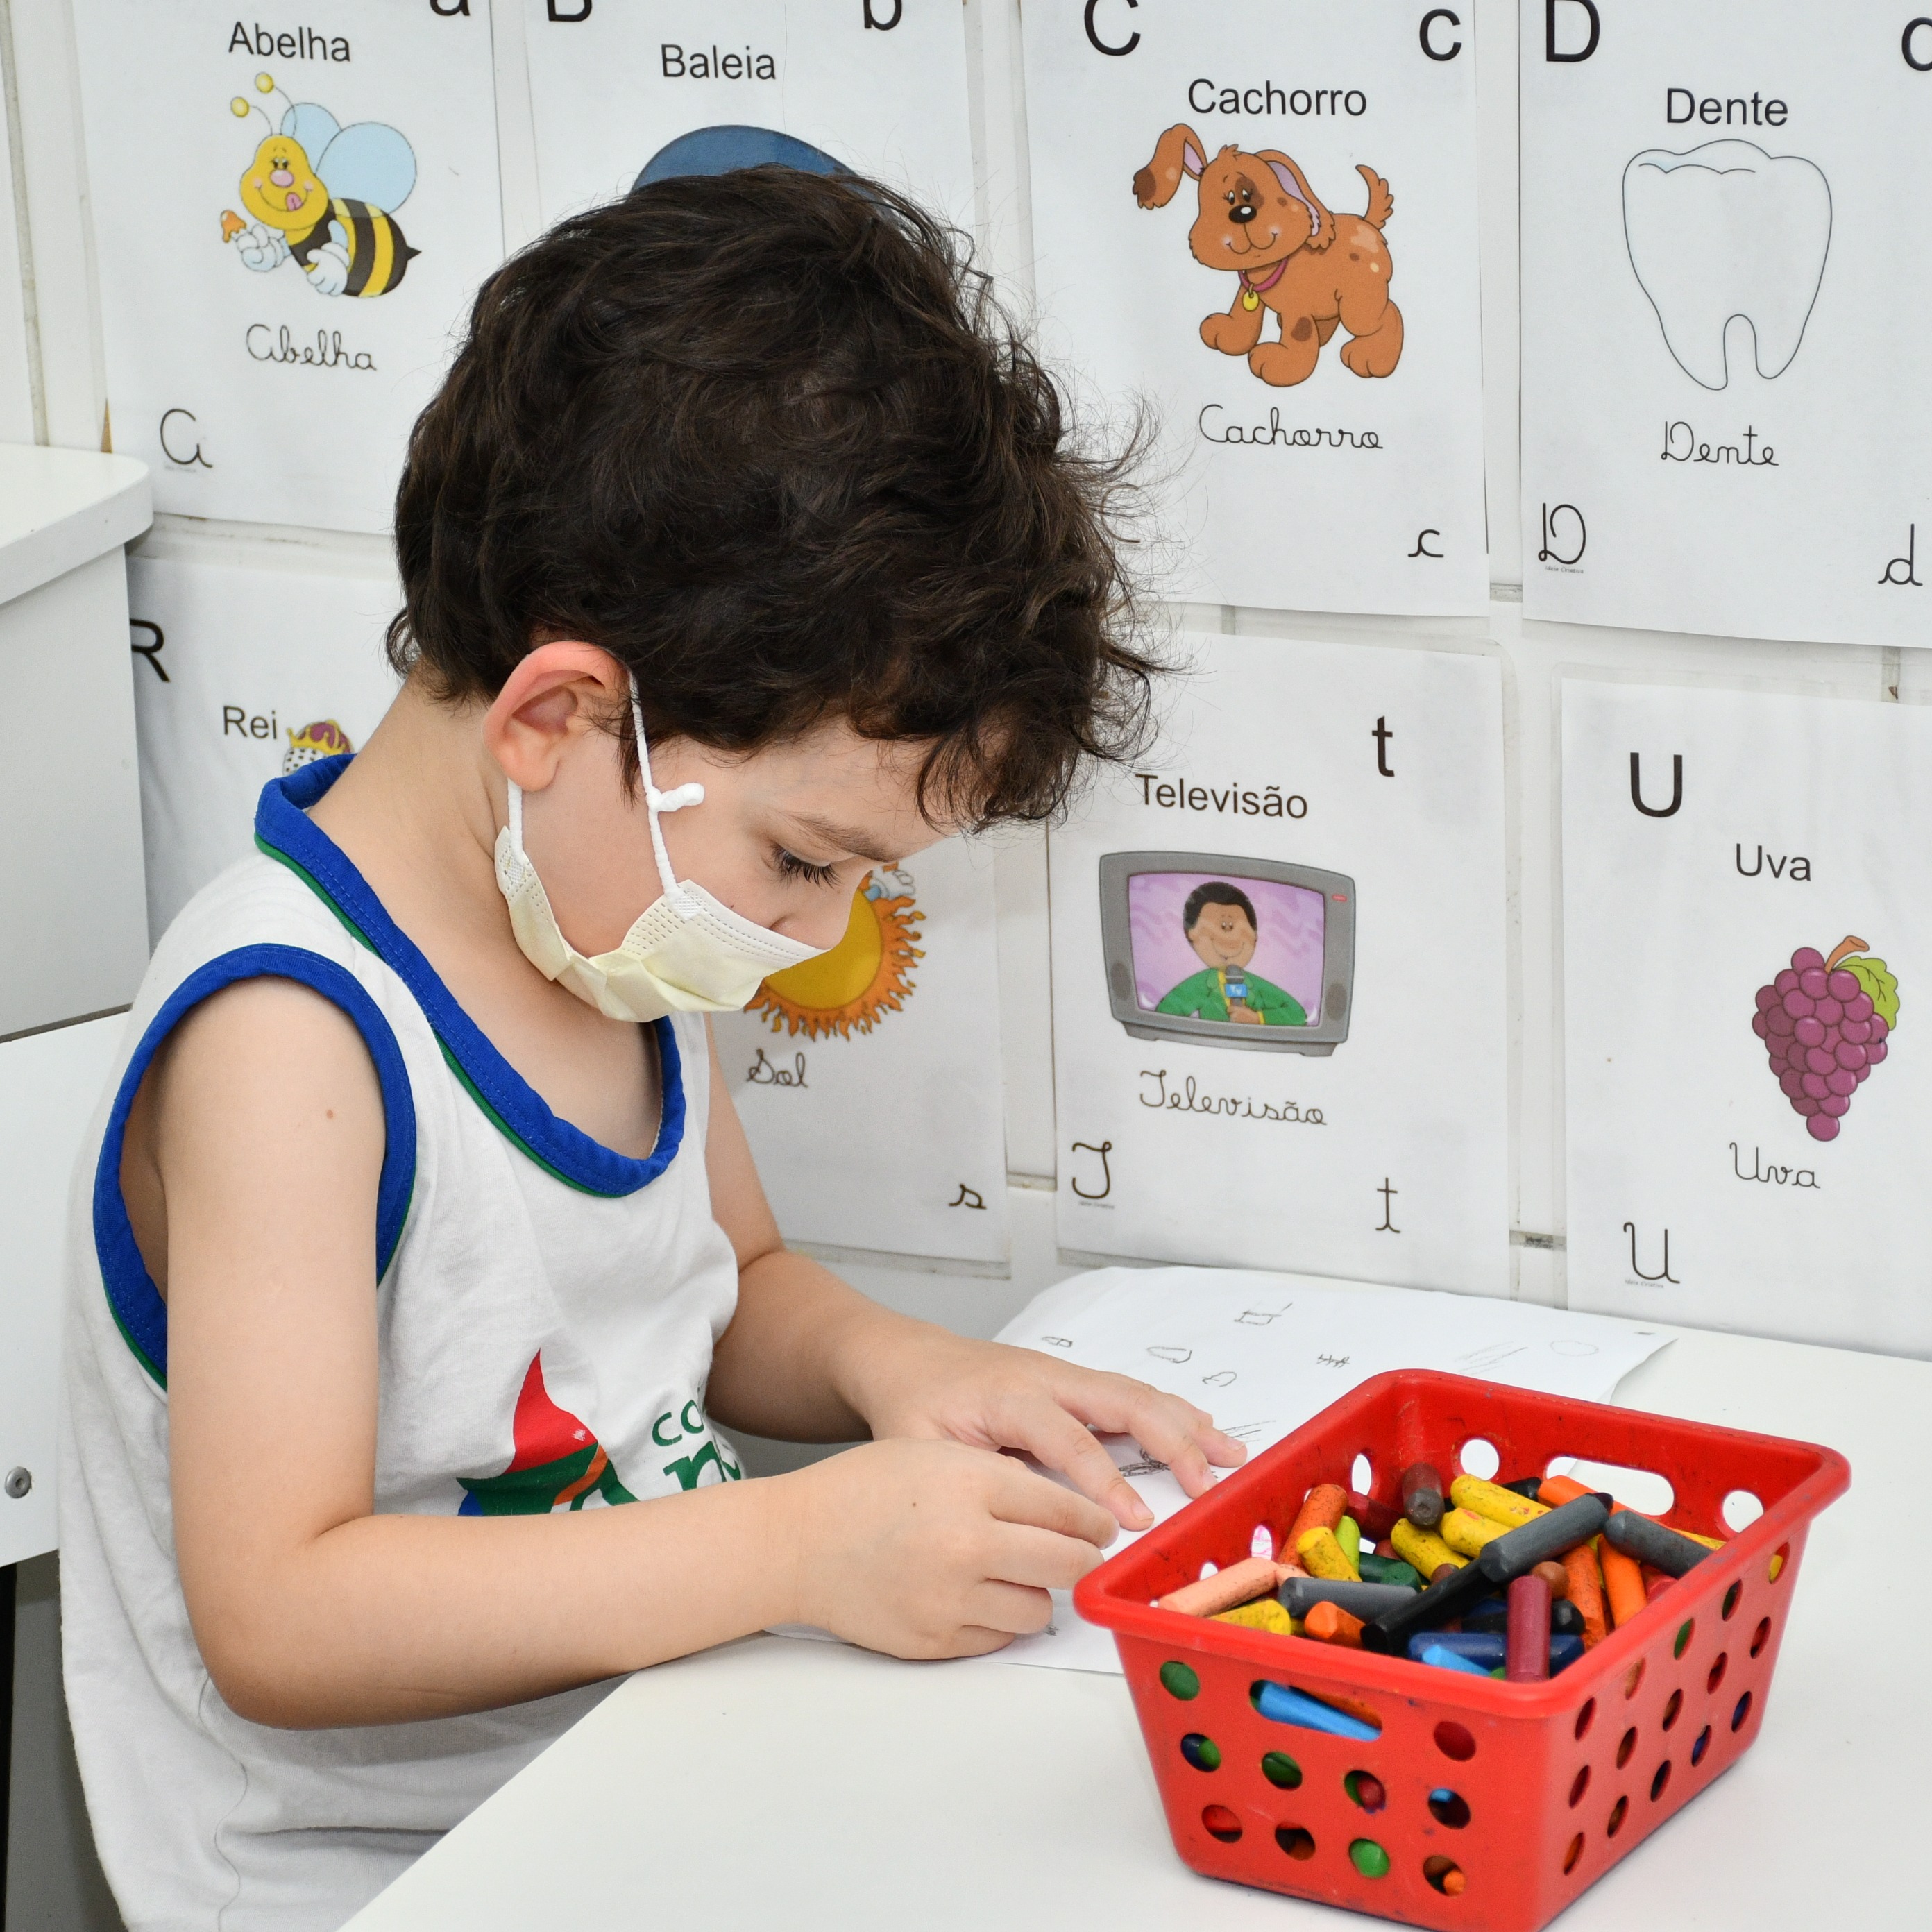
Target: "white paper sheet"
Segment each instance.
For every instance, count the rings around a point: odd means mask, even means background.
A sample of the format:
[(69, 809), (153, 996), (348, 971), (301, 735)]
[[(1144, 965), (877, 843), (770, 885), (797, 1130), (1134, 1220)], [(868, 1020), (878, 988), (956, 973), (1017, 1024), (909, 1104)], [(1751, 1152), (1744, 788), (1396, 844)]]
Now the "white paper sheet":
[[(1570, 680), (1563, 684), (1563, 886), (1568, 1292), (1572, 1306), (1826, 1345), (1932, 1355), (1932, 1194), (1923, 1178), (1924, 1124), (1932, 1103), (1924, 963), (1932, 958), (1932, 869), (1922, 829), (1932, 819), (1932, 711), (1918, 705)], [(1895, 980), (1895, 1022), (1828, 1140), (1814, 1137), (1806, 1118), (1789, 1097), (1754, 1026), (1757, 996), (1806, 948), (1829, 958), (1840, 950)]]
[(280, 8), (267, 18), (206, 0), (76, 0), (74, 14), (113, 447), (149, 464), (157, 510), (212, 518), (386, 532), (407, 433), (437, 383), (476, 285), (500, 262), (502, 245), (489, 9), (335, 0), (322, 13)]
[[(1501, 694), (1496, 664), (1477, 655), (1238, 637), (1189, 637), (1193, 671), (1171, 689), (1164, 738), (1145, 763), (1106, 783), (1049, 836), (1060, 1246), (1076, 1253), (1222, 1266), (1286, 1268), (1408, 1286), (1506, 1293), (1509, 1266)], [(1258, 921), (1250, 973), (1322, 1020), (1346, 1004), (1348, 1035), (1326, 1054), (1296, 1052), (1298, 1026), (1233, 1024), (1190, 1035), (1162, 1017), (1202, 964), (1184, 928), (1192, 895), (1234, 883)], [(1105, 861), (1112, 854), (1154, 865), (1125, 884), (1132, 960), (1106, 937)], [(1250, 861), (1308, 868), (1328, 878), (1312, 891), (1260, 878)], [(1349, 957), (1327, 958), (1328, 935), (1353, 919)]]
[[(1609, 1400), (1621, 1379), (1672, 1339), (1659, 1328), (1498, 1300), (1400, 1289), (1342, 1287), (1302, 1276), (1240, 1270), (1104, 1268), (1063, 1282), (1036, 1298), (996, 1338), (1100, 1370), (1126, 1374), (1196, 1402), (1258, 1454), (1371, 1376), (1401, 1368), (1432, 1369), (1592, 1401)], [(1113, 1672), (1120, 1669), (1112, 1634), (1078, 1617), (1068, 1593), (1057, 1593), (1052, 1624), (980, 1661)], [(1108, 1445), (1138, 1493), (1163, 1522), (1189, 1500), (1170, 1473), (1129, 1439), (1112, 1438)], [(1136, 1539), (1124, 1532), (1110, 1555)]]
[[(1336, 0), (1216, 0), (1214, 5), (1061, 3), (1022, 9), (1036, 282), (1049, 354), (1112, 406), (1150, 401), (1163, 432), (1158, 468), (1174, 476), (1176, 596), (1308, 610), (1480, 612), (1486, 598), (1477, 229), (1474, 9), (1432, 16)], [(1327, 210), (1334, 223), (1310, 234), (1307, 206)]]
[(768, 985), (753, 1010), (714, 1021), (721, 1064), (782, 1232), (788, 1240), (834, 1247), (970, 1262), (1002, 1262), (1008, 1252), (992, 852), (956, 837), (871, 877), (847, 938), (836, 953)]
[(1921, 346), (1932, 272), (1932, 22), (1879, 0), (1521, 0), (1523, 572), (1526, 616), (1736, 635), (1908, 646), (1932, 642), (1932, 397)]

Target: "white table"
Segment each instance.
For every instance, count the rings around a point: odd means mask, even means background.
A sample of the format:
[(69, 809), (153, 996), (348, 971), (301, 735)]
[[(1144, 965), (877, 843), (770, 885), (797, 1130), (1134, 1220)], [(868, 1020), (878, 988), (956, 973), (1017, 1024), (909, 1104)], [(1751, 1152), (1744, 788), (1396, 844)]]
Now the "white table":
[[(1173, 1854), (1124, 1679), (1047, 1670), (902, 1664), (842, 1648), (762, 1637), (634, 1676), (352, 1922), (356, 1932), (520, 1932), (539, 1924), (576, 1928), (783, 1925), (790, 1932), (993, 1932), (1000, 1927), (1090, 1925), (1114, 1932), (1208, 1932), (1340, 1924), (1329, 1909), (1196, 1877)], [(1619, 1389), (1627, 1406), (1827, 1443), (1850, 1457), (1854, 1485), (1812, 1533), (1760, 1740), (1740, 1762), (1586, 1894), (1561, 1922), (1565, 1932), (1811, 1932), (1840, 1924), (1924, 1924), (1926, 1812), (1932, 1796), (1932, 1514), (1922, 1474), (1932, 1437), (1932, 1364), (1688, 1331)]]

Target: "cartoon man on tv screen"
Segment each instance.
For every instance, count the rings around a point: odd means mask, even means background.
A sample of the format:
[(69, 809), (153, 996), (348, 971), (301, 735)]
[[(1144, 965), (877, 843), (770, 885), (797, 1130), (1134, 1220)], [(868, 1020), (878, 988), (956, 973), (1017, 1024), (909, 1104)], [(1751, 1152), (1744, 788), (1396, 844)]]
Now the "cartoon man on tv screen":
[(1293, 996), (1248, 968), (1258, 944), (1258, 922), (1253, 904), (1240, 888), (1225, 881), (1208, 881), (1194, 887), (1184, 904), (1182, 924), (1189, 944), (1204, 968), (1180, 982), (1160, 1000), (1154, 1010), (1163, 1015), (1254, 1025), (1306, 1025), (1306, 1010)]

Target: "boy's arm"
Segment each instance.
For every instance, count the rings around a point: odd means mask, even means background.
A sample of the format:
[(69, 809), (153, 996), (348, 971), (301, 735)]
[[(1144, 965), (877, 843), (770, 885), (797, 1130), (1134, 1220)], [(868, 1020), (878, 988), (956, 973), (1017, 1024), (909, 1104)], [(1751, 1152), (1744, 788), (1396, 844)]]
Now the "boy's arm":
[(716, 1347), (706, 1406), (728, 1426), (796, 1441), (842, 1441), (865, 1434), (958, 1441), (986, 1449), (1022, 1449), (1062, 1474), (1130, 1528), (1146, 1528), (1152, 1518), (1093, 1431), (1130, 1434), (1172, 1468), (1190, 1495), (1200, 1495), (1213, 1481), (1210, 1466), (1242, 1461), (1246, 1448), (1214, 1429), (1206, 1412), (1143, 1383), (1058, 1362), (1031, 1351), (970, 1340), (882, 1308), (812, 1260), (785, 1250), (724, 1083), (714, 1042), (706, 1156), (715, 1216), (734, 1244), (741, 1272), (738, 1312)]
[(167, 1394), (176, 1550), (194, 1634), (218, 1690), (240, 1715), (265, 1724), (308, 1727), (440, 1716), (522, 1701), (706, 1646), (776, 1622), (811, 1620), (898, 1654), (950, 1654), (990, 1648), (1045, 1621), (1046, 1591), (1082, 1574), (1112, 1528), (1102, 1511), (1002, 1459), (942, 1444), (879, 1444), (789, 1476), (558, 1516), (467, 1518), (374, 1512), (378, 1376), (374, 1215), (386, 1133), (379, 1086), (356, 1030), (333, 1005), (292, 982), (263, 979), (221, 992), (184, 1020), (150, 1078), (155, 1158), (165, 1196), (170, 1375)]

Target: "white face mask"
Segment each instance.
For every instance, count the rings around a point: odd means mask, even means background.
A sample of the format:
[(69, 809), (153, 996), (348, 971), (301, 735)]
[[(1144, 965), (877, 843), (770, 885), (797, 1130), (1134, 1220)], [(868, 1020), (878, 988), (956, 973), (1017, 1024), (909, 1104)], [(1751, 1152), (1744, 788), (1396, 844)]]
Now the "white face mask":
[(676, 880), (663, 839), (660, 814), (703, 802), (704, 788), (693, 782), (661, 794), (652, 782), (642, 713), (633, 687), (632, 710), (644, 796), (662, 895), (634, 922), (616, 950), (589, 958), (566, 939), (522, 841), (522, 789), (513, 782), (508, 784), (508, 822), (495, 847), (495, 872), (520, 950), (538, 970), (610, 1018), (644, 1023), (675, 1012), (732, 1011), (743, 1009), (768, 974), (818, 956), (822, 951), (754, 924), (722, 904), (701, 886)]

